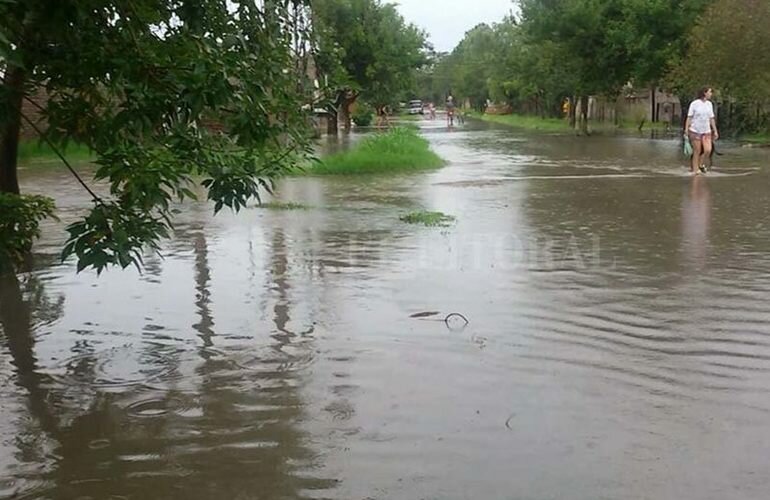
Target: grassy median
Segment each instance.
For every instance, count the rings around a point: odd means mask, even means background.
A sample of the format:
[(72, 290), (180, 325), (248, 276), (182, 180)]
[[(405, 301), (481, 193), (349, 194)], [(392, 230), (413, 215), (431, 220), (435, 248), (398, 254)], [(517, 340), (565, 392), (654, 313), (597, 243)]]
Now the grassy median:
[(350, 150), (332, 155), (305, 169), (305, 173), (313, 175), (340, 175), (419, 171), (438, 168), (444, 165), (444, 161), (430, 149), (428, 141), (420, 136), (415, 130), (404, 128), (395, 128), (383, 133), (376, 133), (364, 139)]

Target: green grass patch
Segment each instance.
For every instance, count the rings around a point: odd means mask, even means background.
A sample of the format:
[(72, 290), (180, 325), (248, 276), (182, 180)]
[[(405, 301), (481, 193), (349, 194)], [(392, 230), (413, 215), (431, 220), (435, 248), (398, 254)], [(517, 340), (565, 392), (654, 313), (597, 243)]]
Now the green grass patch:
[[(24, 164), (57, 161), (61, 161), (58, 156), (48, 144), (37, 140), (26, 140), (19, 143), (18, 159), (20, 164)], [(94, 158), (94, 155), (88, 147), (74, 143), (70, 143), (61, 152), (67, 160), (73, 162), (88, 161)]]
[(555, 118), (542, 118), (535, 116), (518, 115), (516, 114), (496, 115), (482, 114), (475, 112), (469, 112), (467, 116), (488, 122), (501, 124), (524, 129), (548, 131), (558, 131), (563, 132), (572, 130), (567, 120)]
[(770, 146), (770, 132), (766, 132), (764, 133), (747, 134), (739, 137), (741, 141), (764, 146)]
[(307, 210), (312, 207), (299, 203), (291, 202), (286, 202), (270, 201), (272, 202), (262, 203), (256, 206), (260, 208), (272, 210)]
[(404, 215), (399, 218), (401, 221), (412, 224), (422, 224), (431, 227), (447, 227), (457, 219), (454, 216), (448, 215), (441, 212), (425, 211), (416, 211)]
[(303, 172), (307, 174), (332, 175), (357, 174), (364, 174), (417, 171), (437, 168), (444, 165), (444, 161), (430, 149), (428, 141), (418, 135), (416, 131), (408, 128), (398, 127), (383, 133), (375, 133), (359, 142), (350, 150), (329, 156), (305, 168)]
[[(552, 132), (575, 132), (566, 119), (556, 118), (544, 118), (532, 116), (512, 114), (502, 115), (490, 115), (471, 112), (467, 116), (488, 122), (501, 124), (524, 129)], [(639, 121), (628, 119), (624, 119), (617, 125), (611, 121), (601, 121), (589, 120), (588, 125), (589, 131), (593, 133), (611, 133), (620, 131), (627, 132), (636, 132), (639, 128)], [(653, 122), (645, 121), (642, 128), (643, 132), (653, 130), (662, 132), (667, 131), (666, 124), (662, 122)]]

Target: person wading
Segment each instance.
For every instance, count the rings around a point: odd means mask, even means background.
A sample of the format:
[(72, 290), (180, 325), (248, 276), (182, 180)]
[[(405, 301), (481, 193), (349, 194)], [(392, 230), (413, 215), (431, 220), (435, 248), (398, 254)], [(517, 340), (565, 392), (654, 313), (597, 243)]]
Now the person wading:
[(691, 142), (693, 151), (690, 168), (690, 173), (706, 172), (705, 160), (711, 156), (713, 144), (719, 137), (715, 120), (715, 116), (711, 99), (713, 92), (711, 87), (704, 87), (698, 93), (698, 98), (690, 104), (685, 125), (684, 137)]

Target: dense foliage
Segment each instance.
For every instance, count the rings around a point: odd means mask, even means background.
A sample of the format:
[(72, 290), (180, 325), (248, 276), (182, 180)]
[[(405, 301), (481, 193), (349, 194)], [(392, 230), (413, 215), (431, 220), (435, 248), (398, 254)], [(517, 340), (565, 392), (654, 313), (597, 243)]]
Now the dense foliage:
[(727, 109), (727, 126), (741, 132), (770, 131), (770, 32), (767, 21), (770, 17), (770, 3), (765, 0), (715, 0), (696, 21), (687, 39), (690, 48), (686, 57), (681, 59), (669, 76), (670, 83), (684, 89), (697, 88), (704, 81), (718, 89), (720, 99)]
[[(320, 79), (326, 82), (327, 98), (327, 107), (335, 118), (339, 112), (341, 120), (348, 121), (348, 107), (360, 97), (377, 108), (397, 103), (399, 99), (413, 89), (415, 70), (426, 62), (426, 43), (425, 34), (415, 26), (406, 22), (398, 12), (395, 5), (374, 0), (314, 0), (313, 5), (314, 41), (317, 47), (316, 58)], [(331, 131), (336, 132), (336, 122)]]
[(201, 183), (217, 210), (226, 207), (238, 210), (282, 173), (306, 147), (305, 117), (301, 110), (307, 101), (303, 53), (309, 19), (304, 0), (259, 1), (181, 0), (1, 0), (0, 5), (0, 72), (4, 76), (0, 92), (0, 192), (19, 193), (16, 169), (19, 124), (35, 125), (20, 113), (22, 102), (43, 89), (49, 98), (41, 111), (47, 122), (46, 142), (60, 146), (71, 140), (87, 146), (96, 154), (98, 189), (90, 190), (94, 205), (91, 213), (71, 226), (64, 255), (77, 254), (80, 268), (138, 264), (145, 247), (155, 248), (171, 227), (174, 202), (194, 197), (192, 186)]

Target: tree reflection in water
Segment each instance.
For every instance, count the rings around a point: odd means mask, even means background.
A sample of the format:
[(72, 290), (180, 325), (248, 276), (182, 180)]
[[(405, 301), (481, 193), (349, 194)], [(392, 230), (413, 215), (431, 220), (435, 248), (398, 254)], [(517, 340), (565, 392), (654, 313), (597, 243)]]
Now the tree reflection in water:
[[(16, 463), (8, 470), (0, 470), (0, 495), (37, 496), (41, 490), (59, 498), (127, 496), (141, 498), (304, 498), (335, 487), (336, 481), (315, 477), (312, 471), (318, 454), (308, 447), (309, 439), (300, 428), (304, 410), (301, 392), (307, 362), (312, 358), (312, 338), (289, 331), (288, 274), (284, 248), (275, 249), (273, 267), (278, 298), (273, 309), (277, 334), (266, 338), (255, 334), (256, 345), (227, 346), (217, 343), (211, 289), (212, 276), (207, 238), (202, 230), (187, 239), (193, 246), (195, 294), (193, 309), (200, 319), (191, 327), (199, 336), (198, 348), (190, 351), (183, 340), (167, 353), (164, 349), (151, 360), (139, 354), (140, 374), (155, 368), (145, 363), (157, 362), (160, 355), (168, 376), (122, 384), (105, 384), (105, 373), (98, 373), (110, 352), (93, 350), (92, 332), (57, 332), (54, 324), (63, 314), (64, 296), (52, 300), (45, 292), (43, 282), (33, 276), (20, 282), (14, 275), (0, 278), (0, 319), (2, 348), (11, 354), (17, 388), (1, 397), (23, 399), (28, 410), (19, 410), (19, 417), (0, 428), (3, 441), (15, 435)], [(59, 342), (67, 342), (75, 356), (66, 365), (66, 378), (52, 377), (36, 356), (36, 338), (42, 325), (52, 328)], [(132, 344), (138, 332), (107, 332)], [(110, 359), (112, 369), (124, 370), (120, 360)], [(160, 345), (139, 340), (141, 349)]]

